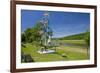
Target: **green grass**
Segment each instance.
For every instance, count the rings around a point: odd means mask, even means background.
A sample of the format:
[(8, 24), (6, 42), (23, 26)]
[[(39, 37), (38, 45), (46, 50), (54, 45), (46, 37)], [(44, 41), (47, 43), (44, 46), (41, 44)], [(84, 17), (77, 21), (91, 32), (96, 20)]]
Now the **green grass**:
[(58, 40), (58, 42), (63, 43), (73, 44), (84, 45), (86, 44), (84, 40)]
[(55, 53), (51, 54), (39, 54), (37, 51), (41, 48), (39, 47), (35, 47), (35, 46), (30, 44), (26, 44), (26, 47), (22, 47), (22, 51), (26, 54), (30, 54), (32, 57), (34, 61), (38, 62), (51, 61), (61, 61), (66, 60), (66, 59), (59, 55)]
[[(24, 48), (22, 45), (21, 50), (21, 51), (25, 53), (26, 54), (30, 54), (32, 58), (35, 62), (41, 62), (56, 61), (61, 61), (76, 60), (84, 60), (89, 59), (89, 55), (88, 57), (86, 48), (82, 47), (68, 46), (60, 46), (56, 47), (56, 53), (48, 54), (39, 54), (37, 51), (42, 48), (39, 46), (37, 46), (34, 44), (27, 43), (27, 45), (26, 43)], [(76, 40), (72, 41), (74, 40), (64, 40), (60, 42), (66, 43), (67, 42), (72, 43), (70, 42), (76, 43), (74, 42), (78, 43), (82, 43), (80, 44), (85, 43), (81, 41), (83, 40), (78, 41), (80, 40), (76, 41), (78, 40), (74, 41)], [(62, 55), (63, 54), (67, 57), (63, 57)], [(55, 48), (50, 48), (53, 49)]]
[[(79, 48), (71, 47), (67, 47), (61, 46), (63, 47), (59, 47), (59, 50), (56, 51), (60, 54), (61, 54), (65, 53), (67, 57), (68, 60), (81, 60), (88, 59), (89, 58), (87, 54), (87, 50), (84, 48)], [(60, 49), (60, 48), (61, 48), (62, 49)]]

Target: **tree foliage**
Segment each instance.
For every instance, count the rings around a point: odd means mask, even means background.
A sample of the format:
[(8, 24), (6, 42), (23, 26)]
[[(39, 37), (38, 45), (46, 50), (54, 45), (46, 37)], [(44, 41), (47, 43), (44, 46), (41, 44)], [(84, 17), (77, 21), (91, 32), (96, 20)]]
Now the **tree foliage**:
[(21, 35), (21, 41), (24, 43), (29, 42), (30, 43), (34, 41), (38, 41), (36, 42), (40, 41), (40, 39), (41, 33), (40, 35), (41, 27), (41, 23), (38, 22), (35, 26), (31, 28), (27, 28)]
[(89, 47), (90, 45), (90, 32), (88, 31), (86, 31), (84, 40), (85, 40), (87, 46)]
[(25, 33), (22, 33), (21, 36), (21, 40), (24, 44), (26, 41), (26, 37)]
[(84, 39), (84, 37), (85, 33), (78, 33), (80, 34), (76, 34), (67, 36), (60, 38), (57, 39), (66, 40), (80, 40)]

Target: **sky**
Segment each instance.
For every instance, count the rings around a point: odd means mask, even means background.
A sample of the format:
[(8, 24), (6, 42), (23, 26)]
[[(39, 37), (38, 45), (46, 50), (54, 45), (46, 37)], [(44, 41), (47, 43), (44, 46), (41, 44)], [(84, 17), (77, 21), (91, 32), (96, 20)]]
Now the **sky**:
[[(66, 12), (52, 11), (48, 11), (49, 15), (48, 20), (49, 18), (49, 22), (48, 26), (53, 30), (53, 37), (56, 38), (67, 36), (81, 33), (86, 32), (88, 29), (89, 31), (90, 25), (90, 13), (84, 13), (80, 12), (82, 13), (76, 12)], [(34, 27), (35, 24), (43, 18), (43, 15), (46, 11), (29, 10), (21, 10), (21, 24), (22, 32), (24, 32), (27, 28), (31, 28)]]

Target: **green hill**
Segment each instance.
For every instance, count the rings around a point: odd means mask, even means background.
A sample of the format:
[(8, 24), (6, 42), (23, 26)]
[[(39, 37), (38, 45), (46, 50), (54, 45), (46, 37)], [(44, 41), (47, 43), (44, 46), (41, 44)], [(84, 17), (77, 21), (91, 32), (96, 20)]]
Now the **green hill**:
[(84, 39), (85, 33), (79, 33), (81, 34), (77, 34), (64, 37), (60, 38), (57, 39), (64, 40), (79, 40)]

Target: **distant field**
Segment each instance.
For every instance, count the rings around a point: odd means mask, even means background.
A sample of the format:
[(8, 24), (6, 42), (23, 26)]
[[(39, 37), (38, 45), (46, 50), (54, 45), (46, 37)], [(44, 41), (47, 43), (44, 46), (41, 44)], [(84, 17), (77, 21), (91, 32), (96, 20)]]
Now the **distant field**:
[(63, 43), (74, 44), (76, 44), (81, 45), (79, 44), (85, 45), (86, 44), (84, 40), (58, 40), (58, 42)]
[[(40, 46), (36, 46), (37, 45), (29, 43), (25, 44), (24, 48), (23, 45), (21, 49), (23, 53), (24, 52), (26, 54), (30, 54), (32, 58), (35, 62), (41, 62), (56, 61), (61, 61), (76, 60), (84, 60), (89, 59), (89, 56), (87, 55), (87, 51), (86, 47), (79, 46), (81, 47), (77, 46), (66, 46), (60, 45), (56, 47), (50, 48), (48, 49), (56, 49), (56, 53), (48, 54), (38, 54), (40, 53), (36, 52), (42, 48)], [(84, 45), (85, 45), (85, 42), (82, 40), (58, 40), (59, 43), (65, 43), (76, 44), (79, 45), (77, 44), (81, 45), (79, 44)], [(64, 57), (63, 55), (64, 53)]]

